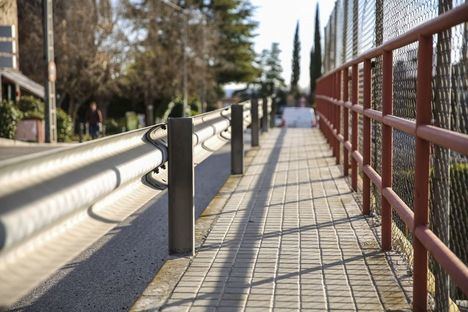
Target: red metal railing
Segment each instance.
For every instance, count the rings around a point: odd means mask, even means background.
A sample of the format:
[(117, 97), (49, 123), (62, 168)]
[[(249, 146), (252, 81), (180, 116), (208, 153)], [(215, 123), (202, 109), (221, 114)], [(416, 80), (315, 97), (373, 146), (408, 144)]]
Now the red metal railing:
[[(348, 175), (349, 167), (349, 156), (351, 160), (351, 184), (353, 189), (357, 191), (359, 166), (363, 173), (363, 214), (370, 214), (370, 182), (374, 183), (380, 191), (382, 199), (381, 224), (382, 238), (382, 249), (386, 251), (391, 249), (392, 207), (413, 235), (414, 260), (413, 265), (413, 311), (423, 311), (427, 310), (427, 293), (428, 251), (449, 275), (454, 283), (468, 296), (468, 268), (430, 229), (428, 225), (429, 195), (430, 145), (435, 144), (468, 156), (468, 135), (448, 130), (431, 125), (431, 94), (433, 43), (433, 35), (459, 24), (468, 21), (468, 4), (464, 4), (419, 26), (400, 36), (366, 52), (317, 80), (316, 94), (317, 111), (320, 117), (319, 126), (332, 148), (336, 161), (340, 164), (340, 148), (343, 148), (344, 175)], [(393, 115), (393, 51), (414, 42), (418, 42), (418, 55), (416, 95), (416, 121), (407, 120)], [(394, 128), (416, 137), (414, 199), (414, 206), (412, 211), (392, 189), (392, 164), (393, 152), (392, 133)], [(383, 57), (382, 102), (382, 111), (371, 109), (371, 60), (379, 56)], [(371, 151), (371, 120), (382, 123), (382, 158), (381, 177), (371, 165), (370, 159)], [(359, 63), (364, 63), (363, 86), (363, 105), (358, 105), (358, 67)], [(363, 115), (363, 156), (358, 150), (358, 114)], [(348, 132), (350, 111), (351, 113), (351, 139)], [(349, 102), (349, 91), (347, 86), (351, 79), (351, 102)], [(339, 128), (343, 117), (343, 131)], [(348, 76), (351, 67), (351, 78)]]

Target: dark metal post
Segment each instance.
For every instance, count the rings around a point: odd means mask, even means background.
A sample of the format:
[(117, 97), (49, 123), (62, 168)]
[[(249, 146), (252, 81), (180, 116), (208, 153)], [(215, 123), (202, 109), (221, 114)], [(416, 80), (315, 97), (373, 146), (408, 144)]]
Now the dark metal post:
[[(433, 43), (432, 36), (420, 36), (418, 50), (417, 84), (416, 89), (416, 127), (431, 124), (432, 115), (431, 107), (432, 93), (427, 91), (432, 89), (432, 69)], [(414, 201), (414, 233), (420, 227), (427, 227), (429, 220), (429, 182), (430, 160), (430, 142), (418, 137), (416, 139), (415, 162)], [(427, 279), (428, 263), (428, 252), (416, 234), (413, 238), (414, 261), (413, 268), (413, 311), (427, 311), (427, 303), (428, 283)]]
[(168, 185), (169, 213), (169, 251), (171, 254), (176, 253), (189, 253), (193, 254), (195, 249), (194, 232), (195, 227), (194, 202), (194, 180), (193, 157), (192, 135), (193, 131), (193, 123), (191, 118), (170, 118), (168, 121), (168, 169), (169, 181)]
[(251, 146), (254, 147), (258, 147), (259, 145), (259, 129), (260, 131), (259, 119), (258, 100), (255, 96), (251, 101), (251, 120), (252, 118), (251, 125)]
[(235, 104), (231, 106), (231, 174), (243, 174), (244, 164), (244, 155), (243, 132), (243, 106), (241, 105)]
[(53, 21), (53, 0), (43, 0), (43, 8), (44, 48), (44, 54), (47, 67), (46, 73), (45, 94), (45, 141), (49, 143), (53, 143), (57, 141), (56, 116), (56, 95), (55, 91), (56, 69), (54, 58), (54, 44)]
[(269, 122), (268, 103), (268, 98), (264, 97), (262, 100), (262, 108), (263, 112), (262, 123), (262, 132), (268, 132), (269, 126)]

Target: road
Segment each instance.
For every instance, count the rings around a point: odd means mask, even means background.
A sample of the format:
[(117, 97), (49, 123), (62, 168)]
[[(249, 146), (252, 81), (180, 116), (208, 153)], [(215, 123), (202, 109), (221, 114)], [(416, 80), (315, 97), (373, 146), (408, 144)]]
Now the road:
[[(126, 311), (142, 292), (153, 278), (168, 256), (167, 245), (167, 194), (163, 193), (127, 219), (47, 280), (12, 307), (11, 311)], [(214, 196), (230, 174), (229, 144), (195, 168), (195, 195), (196, 216), (198, 217)]]

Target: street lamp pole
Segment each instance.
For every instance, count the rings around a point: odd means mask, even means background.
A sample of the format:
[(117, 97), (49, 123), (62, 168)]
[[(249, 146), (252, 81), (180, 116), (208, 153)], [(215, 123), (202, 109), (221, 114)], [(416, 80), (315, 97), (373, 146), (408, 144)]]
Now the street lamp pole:
[(43, 24), (44, 34), (43, 38), (44, 44), (44, 52), (45, 60), (47, 65), (44, 97), (45, 105), (45, 141), (48, 143), (55, 143), (57, 140), (56, 115), (56, 94), (55, 90), (56, 70), (54, 59), (54, 44), (53, 21), (53, 0), (42, 0), (43, 8)]
[(185, 117), (187, 115), (188, 103), (188, 80), (187, 57), (188, 33), (188, 16), (189, 14), (187, 10), (183, 8), (169, 0), (162, 0), (163, 3), (180, 12), (184, 15), (184, 28), (182, 37), (183, 53), (183, 108), (182, 117)]

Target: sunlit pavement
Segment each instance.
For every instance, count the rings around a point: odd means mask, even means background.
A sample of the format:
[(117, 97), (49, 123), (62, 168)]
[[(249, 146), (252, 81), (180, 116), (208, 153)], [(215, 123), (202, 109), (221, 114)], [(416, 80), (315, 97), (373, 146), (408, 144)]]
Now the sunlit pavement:
[[(320, 132), (308, 129), (274, 129), (262, 142), (262, 146), (230, 195), (202, 246), (178, 282), (164, 306), (163, 311), (187, 311), (298, 310), (378, 311), (382, 310), (403, 311), (410, 310), (408, 290), (412, 287), (406, 275), (406, 267), (396, 253), (388, 254), (382, 253), (375, 235), (372, 218), (362, 216), (358, 204)], [(147, 289), (142, 297), (151, 308), (151, 293), (158, 290)], [(133, 307), (136, 311), (146, 309), (138, 303)]]

